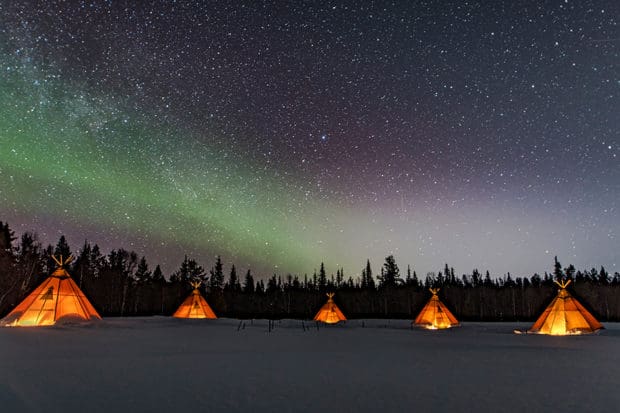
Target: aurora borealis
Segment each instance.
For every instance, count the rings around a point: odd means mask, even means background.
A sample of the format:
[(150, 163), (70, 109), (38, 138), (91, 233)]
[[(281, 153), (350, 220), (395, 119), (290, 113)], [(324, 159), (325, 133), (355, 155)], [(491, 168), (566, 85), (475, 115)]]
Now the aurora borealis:
[(240, 269), (253, 268), (260, 275), (313, 272), (323, 260), (330, 273), (343, 265), (346, 276), (358, 274), (368, 257), (376, 270), (386, 255), (393, 253), (402, 269), (409, 263), (421, 276), (448, 263), (459, 273), (487, 269), (495, 276), (549, 271), (554, 255), (580, 268), (604, 265), (608, 271), (618, 271), (620, 103), (618, 3), (614, 1), (562, 1), (515, 3), (501, 2), (252, 2), (92, 1), (8, 2), (0, 7), (0, 218), (18, 232), (36, 231), (43, 242), (53, 243), (64, 233), (75, 251), (87, 239), (106, 251), (118, 247), (134, 250), (169, 273), (178, 267), (185, 253), (209, 268), (217, 254)]

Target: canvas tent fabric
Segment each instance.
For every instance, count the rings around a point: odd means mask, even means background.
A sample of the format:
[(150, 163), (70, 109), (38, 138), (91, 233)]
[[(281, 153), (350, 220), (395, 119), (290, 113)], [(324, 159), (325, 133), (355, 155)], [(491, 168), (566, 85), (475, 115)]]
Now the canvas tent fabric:
[(329, 324), (334, 324), (343, 321), (347, 320), (343, 313), (338, 307), (333, 300), (335, 293), (327, 293), (328, 300), (315, 315), (314, 320), (322, 322)]
[(414, 321), (414, 325), (429, 329), (444, 329), (454, 327), (459, 325), (458, 320), (441, 301), (438, 296), (439, 289), (430, 289), (432, 296)]
[(592, 333), (603, 328), (602, 324), (569, 293), (565, 288), (570, 284), (570, 280), (566, 282), (556, 282), (560, 288), (557, 295), (529, 330), (528, 333), (532, 333), (552, 335), (571, 335)]
[(101, 319), (98, 313), (84, 294), (64, 268), (71, 260), (71, 256), (63, 262), (61, 256), (59, 260), (53, 257), (57, 264), (58, 268), (4, 318), (0, 321), (0, 325), (9, 326), (41, 326), (52, 325), (62, 320), (81, 321), (87, 321)]
[(173, 315), (173, 317), (180, 318), (217, 319), (217, 317), (207, 302), (202, 296), (199, 291), (200, 283), (196, 283), (192, 284), (193, 290), (189, 297), (186, 298)]

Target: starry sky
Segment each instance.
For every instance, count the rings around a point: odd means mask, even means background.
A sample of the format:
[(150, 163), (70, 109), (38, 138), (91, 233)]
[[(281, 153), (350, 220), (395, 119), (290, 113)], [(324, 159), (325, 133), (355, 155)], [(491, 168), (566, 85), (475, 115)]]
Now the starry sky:
[(368, 257), (377, 273), (385, 256), (393, 253), (402, 270), (408, 264), (422, 276), (450, 264), (458, 274), (489, 270), (493, 276), (520, 276), (552, 270), (553, 256), (582, 268), (604, 265), (608, 271), (620, 271), (618, 240), (620, 229), (620, 2), (614, 1), (242, 1), (47, 1), (0, 2), (0, 217), (18, 233), (35, 230), (43, 243), (54, 243), (64, 233), (75, 252), (86, 239), (107, 251), (122, 247), (146, 256), (151, 265), (160, 264), (167, 275), (179, 267), (185, 253), (209, 269), (218, 255), (242, 271), (250, 267), (259, 276), (312, 273), (324, 260), (328, 274), (343, 266), (346, 276), (359, 274)]

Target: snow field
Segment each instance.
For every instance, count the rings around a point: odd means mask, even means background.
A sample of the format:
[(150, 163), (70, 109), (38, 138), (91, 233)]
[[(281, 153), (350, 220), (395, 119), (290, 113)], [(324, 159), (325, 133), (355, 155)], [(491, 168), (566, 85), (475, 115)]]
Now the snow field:
[(410, 320), (352, 320), (343, 325), (317, 327), (314, 322), (294, 320), (276, 321), (270, 332), (268, 320), (185, 320), (162, 317), (105, 319), (91, 325), (66, 325), (38, 328), (0, 328), (0, 412), (174, 412), (184, 410), (219, 412), (314, 412), (327, 409), (342, 412), (444, 412), (582, 411), (618, 412), (620, 397), (617, 387), (620, 376), (620, 324), (606, 323), (606, 329), (594, 335), (563, 337), (512, 334), (513, 329), (527, 329), (528, 323), (464, 323), (462, 327), (441, 331), (410, 329)]

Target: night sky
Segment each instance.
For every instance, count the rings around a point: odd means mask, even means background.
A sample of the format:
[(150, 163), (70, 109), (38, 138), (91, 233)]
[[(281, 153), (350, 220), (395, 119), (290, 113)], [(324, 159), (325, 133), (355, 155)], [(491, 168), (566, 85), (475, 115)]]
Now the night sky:
[(394, 254), (402, 270), (409, 264), (422, 277), (448, 263), (458, 274), (489, 270), (493, 276), (520, 276), (552, 270), (553, 256), (580, 269), (604, 266), (609, 271), (619, 271), (620, 197), (620, 1), (331, 1), (126, 1), (3, 1), (0, 5), (0, 218), (19, 234), (36, 230), (41, 242), (54, 244), (63, 233), (75, 252), (86, 240), (99, 244), (105, 254), (114, 247), (134, 250), (168, 274), (178, 268), (185, 253), (209, 269), (218, 255), (241, 271), (251, 268), (260, 276), (313, 273), (324, 260), (328, 274), (343, 266), (346, 276), (359, 274), (368, 257), (377, 273), (386, 255)]

